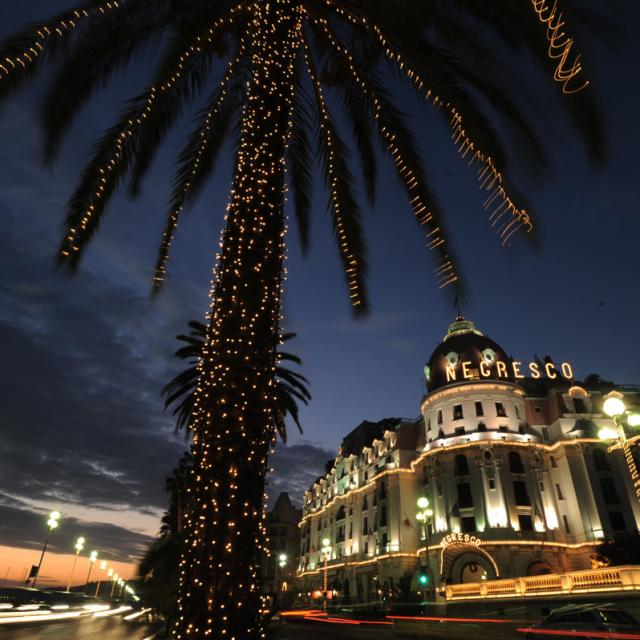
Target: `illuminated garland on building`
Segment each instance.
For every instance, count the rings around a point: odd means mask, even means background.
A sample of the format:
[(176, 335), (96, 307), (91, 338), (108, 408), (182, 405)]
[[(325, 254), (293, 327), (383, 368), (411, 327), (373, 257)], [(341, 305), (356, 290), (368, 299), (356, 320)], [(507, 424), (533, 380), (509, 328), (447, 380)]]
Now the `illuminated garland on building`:
[(573, 39), (562, 30), (565, 25), (564, 15), (558, 8), (558, 1), (554, 1), (553, 6), (549, 6), (547, 0), (531, 0), (533, 8), (542, 24), (546, 25), (546, 36), (549, 43), (548, 56), (556, 65), (554, 72), (553, 79), (562, 84), (562, 91), (566, 94), (578, 93), (589, 85), (589, 81), (585, 80), (577, 86), (571, 86), (571, 82), (582, 73), (581, 54), (576, 54), (572, 61), (569, 60), (574, 43)]

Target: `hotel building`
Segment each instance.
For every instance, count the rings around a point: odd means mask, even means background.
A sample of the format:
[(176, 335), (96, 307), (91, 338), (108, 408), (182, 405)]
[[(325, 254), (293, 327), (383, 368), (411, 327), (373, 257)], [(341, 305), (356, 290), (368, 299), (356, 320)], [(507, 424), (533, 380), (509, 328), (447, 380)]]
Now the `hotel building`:
[[(622, 393), (627, 406), (640, 405), (640, 389), (614, 386), (595, 375), (576, 383), (570, 364), (537, 361), (530, 363), (515, 362), (499, 345), (462, 317), (457, 317), (425, 366), (427, 392), (420, 404), (421, 416), (418, 420), (388, 419), (376, 423), (364, 422), (344, 438), (339, 454), (327, 472), (304, 493), (298, 576), (305, 591), (322, 590), (326, 563), (328, 588), (346, 601), (365, 602), (418, 589), (418, 575), (427, 573), (433, 586), (590, 569), (597, 544), (618, 534), (636, 533), (640, 524), (640, 506), (622, 450), (607, 451), (616, 441), (599, 438), (616, 427), (613, 420), (602, 413), (603, 397), (613, 389)], [(430, 513), (425, 523), (416, 519), (418, 497), (428, 497)], [(324, 539), (330, 541), (330, 554), (321, 553)]]

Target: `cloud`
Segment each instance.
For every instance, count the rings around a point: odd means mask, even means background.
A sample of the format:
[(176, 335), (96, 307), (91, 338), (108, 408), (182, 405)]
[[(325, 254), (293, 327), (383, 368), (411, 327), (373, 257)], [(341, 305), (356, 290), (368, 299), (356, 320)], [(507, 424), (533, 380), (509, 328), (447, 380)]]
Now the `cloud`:
[(293, 445), (283, 445), (279, 443), (270, 459), (270, 464), (273, 471), (267, 477), (268, 494), (271, 502), (283, 491), (288, 492), (293, 502), (300, 504), (304, 491), (308, 489), (319, 476), (325, 473), (325, 463), (336, 458), (336, 452), (307, 442), (303, 442)]

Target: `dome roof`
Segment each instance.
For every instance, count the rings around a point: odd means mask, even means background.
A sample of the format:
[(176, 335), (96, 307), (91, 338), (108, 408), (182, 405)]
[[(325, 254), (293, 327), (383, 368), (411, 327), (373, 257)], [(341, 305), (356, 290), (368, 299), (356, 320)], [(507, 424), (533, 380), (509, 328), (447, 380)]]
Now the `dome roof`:
[(430, 392), (449, 384), (454, 384), (467, 381), (497, 379), (504, 381), (513, 381), (511, 366), (506, 366), (512, 360), (500, 345), (485, 335), (475, 327), (474, 323), (459, 315), (450, 325), (447, 333), (438, 347), (434, 350), (425, 367), (427, 387)]

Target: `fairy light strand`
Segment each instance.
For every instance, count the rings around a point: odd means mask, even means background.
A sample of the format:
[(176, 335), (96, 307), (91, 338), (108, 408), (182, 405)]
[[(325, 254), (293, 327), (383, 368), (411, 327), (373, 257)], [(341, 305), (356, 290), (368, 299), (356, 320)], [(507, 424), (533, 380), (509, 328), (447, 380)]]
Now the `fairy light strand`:
[[(267, 346), (268, 337), (278, 336), (281, 313), (285, 225), (283, 206), (285, 190), (285, 150), (290, 129), (294, 87), (294, 61), (301, 30), (300, 19), (287, 0), (253, 3), (248, 29), (251, 44), (249, 80), (247, 84), (232, 190), (212, 284), (208, 337), (202, 352), (193, 410), (193, 448), (196, 465), (193, 474), (193, 498), (187, 518), (186, 552), (180, 564), (179, 614), (173, 633), (175, 638), (265, 638), (258, 610), (261, 600), (258, 554), (265, 550), (266, 532), (261, 504), (268, 454), (273, 441), (274, 380), (276, 369), (275, 344)], [(224, 579), (205, 586), (203, 575), (224, 575)], [(252, 274), (250, 281), (244, 276), (249, 268)]]
[(10, 76), (16, 71), (21, 71), (32, 65), (45, 50), (47, 42), (52, 39), (61, 38), (77, 27), (81, 21), (93, 15), (103, 15), (110, 11), (118, 8), (124, 4), (127, 0), (110, 0), (93, 7), (86, 5), (71, 10), (51, 24), (44, 24), (34, 29), (36, 38), (19, 53), (12, 57), (6, 57), (0, 61), (0, 81)]
[(124, 145), (130, 141), (139, 127), (143, 125), (150, 114), (160, 96), (169, 92), (179, 80), (191, 58), (202, 52), (204, 46), (212, 42), (219, 30), (233, 23), (236, 18), (246, 7), (245, 3), (240, 3), (230, 9), (228, 14), (216, 20), (208, 30), (205, 36), (198, 36), (195, 44), (191, 45), (180, 57), (175, 69), (168, 78), (159, 86), (151, 85), (147, 91), (147, 96), (137, 115), (129, 119), (116, 138), (115, 147), (108, 161), (98, 168), (96, 189), (79, 222), (69, 229), (60, 252), (60, 256), (63, 260), (80, 251), (83, 238), (89, 231), (97, 205), (104, 195), (108, 185), (108, 181), (115, 168), (118, 167), (124, 156)]
[(329, 181), (330, 197), (335, 223), (335, 227), (339, 248), (345, 269), (348, 291), (351, 303), (356, 308), (363, 304), (363, 292), (361, 286), (361, 279), (360, 266), (352, 251), (346, 229), (340, 201), (336, 189), (337, 183), (341, 179), (336, 171), (334, 162), (335, 148), (334, 131), (328, 108), (323, 95), (323, 91), (314, 68), (310, 50), (307, 41), (303, 40), (302, 46), (304, 59), (307, 71), (313, 85), (321, 120), (320, 127), (324, 132), (327, 149), (327, 170)]
[[(491, 225), (496, 228), (502, 245), (506, 244), (515, 232), (521, 229), (528, 233), (532, 230), (533, 225), (529, 214), (515, 203), (506, 190), (503, 177), (491, 156), (483, 152), (464, 129), (462, 116), (453, 104), (435, 95), (418, 73), (407, 64), (403, 57), (387, 38), (379, 27), (363, 16), (358, 15), (339, 6), (332, 0), (323, 0), (325, 4), (353, 24), (375, 34), (386, 55), (425, 97), (437, 108), (446, 110), (450, 117), (449, 122), (452, 139), (463, 159), (469, 157), (468, 164), (472, 165), (477, 161), (481, 165), (476, 172), (481, 189), (489, 194), (482, 205), (489, 213)], [(507, 212), (516, 222), (502, 220)]]
[(185, 202), (197, 177), (201, 161), (209, 143), (209, 136), (214, 118), (218, 115), (227, 97), (227, 88), (236, 67), (246, 50), (246, 41), (243, 37), (240, 43), (238, 53), (230, 62), (220, 84), (218, 96), (212, 108), (207, 112), (202, 125), (197, 135), (200, 139), (200, 145), (187, 171), (188, 176), (176, 203), (169, 216), (167, 227), (164, 232), (158, 261), (155, 270), (153, 281), (153, 286), (156, 291), (161, 285), (166, 275), (166, 269), (169, 258), (171, 245), (174, 238), (178, 223), (184, 208)]
[(419, 225), (427, 228), (426, 236), (427, 242), (427, 247), (431, 250), (439, 249), (443, 254), (435, 271), (437, 286), (441, 288), (451, 285), (459, 280), (452, 260), (443, 248), (446, 243), (440, 227), (434, 225), (433, 214), (422, 198), (419, 180), (415, 173), (407, 163), (395, 141), (395, 134), (381, 123), (381, 105), (377, 95), (370, 90), (367, 83), (359, 71), (350, 52), (338, 41), (328, 26), (326, 18), (311, 18), (312, 22), (321, 29), (333, 48), (338, 52), (348, 66), (350, 72), (363, 94), (369, 97), (374, 107), (374, 117), (377, 123), (378, 129), (392, 158), (397, 171), (404, 183), (414, 215)]
[(549, 58), (556, 66), (554, 70), (553, 79), (562, 85), (563, 94), (572, 94), (580, 92), (589, 85), (589, 81), (585, 80), (576, 86), (572, 86), (572, 81), (582, 74), (581, 54), (577, 54), (570, 60), (574, 43), (574, 39), (562, 30), (565, 25), (564, 14), (558, 8), (557, 0), (550, 7), (547, 0), (531, 0), (533, 9), (541, 23), (546, 25), (546, 37), (549, 44), (547, 52)]

